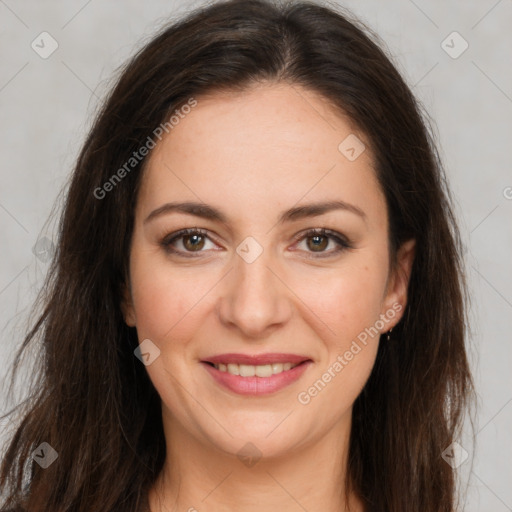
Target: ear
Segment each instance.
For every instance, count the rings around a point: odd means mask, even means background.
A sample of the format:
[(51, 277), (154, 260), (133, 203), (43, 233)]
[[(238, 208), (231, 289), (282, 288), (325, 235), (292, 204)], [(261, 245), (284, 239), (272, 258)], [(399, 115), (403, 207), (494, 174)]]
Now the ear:
[(131, 327), (136, 327), (136, 320), (132, 297), (131, 292), (131, 287), (129, 282), (125, 281), (123, 285), (122, 291), (121, 310), (126, 324)]
[[(392, 323), (386, 327), (386, 331), (390, 329), (400, 321), (407, 302), (407, 291), (415, 254), (416, 240), (410, 239), (403, 243), (399, 249), (397, 255), (396, 267), (391, 270), (387, 286), (386, 293), (383, 304), (383, 313), (392, 309), (398, 312)], [(398, 310), (398, 304), (401, 306)]]

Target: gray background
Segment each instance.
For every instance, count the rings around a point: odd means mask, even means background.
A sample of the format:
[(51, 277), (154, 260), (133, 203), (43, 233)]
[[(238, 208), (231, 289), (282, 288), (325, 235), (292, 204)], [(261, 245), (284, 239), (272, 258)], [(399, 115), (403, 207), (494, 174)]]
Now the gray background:
[[(512, 134), (512, 0), (428, 2), (424, 0), (360, 1), (340, 1), (378, 33), (390, 49), (400, 70), (436, 124), (435, 130), (454, 196), (467, 251), (467, 266), (472, 295), (470, 354), (479, 396), (475, 452), (472, 447), (470, 429), (466, 428), (466, 440), (461, 443), (471, 456), (460, 468), (463, 484), (468, 485), (465, 511), (512, 511), (512, 392), (511, 379), (512, 281), (510, 269), (512, 242), (512, 176), (510, 170)], [(34, 243), (44, 235), (51, 241), (54, 225), (45, 223), (65, 182), (100, 99), (112, 83), (113, 71), (154, 33), (169, 17), (173, 18), (201, 2), (151, 0), (146, 2), (102, 0), (32, 1), (0, 0), (0, 99), (1, 117), (0, 152), (1, 156), (0, 219), (1, 260), (0, 273), (0, 377), (5, 376), (26, 326), (31, 304), (47, 270), (43, 244), (39, 258), (33, 254)], [(44, 31), (50, 33), (60, 46), (45, 60), (30, 45)], [(457, 58), (452, 58), (445, 50), (458, 53), (464, 41), (449, 35), (456, 30), (470, 46)], [(0, 387), (0, 401), (5, 409), (5, 387)]]

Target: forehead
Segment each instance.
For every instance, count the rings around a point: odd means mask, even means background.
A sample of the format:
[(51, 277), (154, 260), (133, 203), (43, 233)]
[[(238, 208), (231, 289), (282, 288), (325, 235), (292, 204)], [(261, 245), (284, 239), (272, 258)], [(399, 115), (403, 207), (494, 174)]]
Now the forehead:
[[(334, 109), (325, 99), (296, 85), (274, 85), (260, 85), (242, 93), (219, 93), (197, 98), (197, 105), (179, 121), (153, 150), (146, 168), (139, 199), (147, 208), (156, 207), (161, 203), (177, 200), (203, 201), (239, 215), (285, 208), (299, 203), (320, 200), (343, 200), (365, 206), (369, 215), (381, 216), (385, 205), (373, 168), (373, 158), (365, 136), (356, 130), (350, 119)], [(365, 150), (355, 159), (349, 159), (343, 152), (346, 141), (365, 144)]]

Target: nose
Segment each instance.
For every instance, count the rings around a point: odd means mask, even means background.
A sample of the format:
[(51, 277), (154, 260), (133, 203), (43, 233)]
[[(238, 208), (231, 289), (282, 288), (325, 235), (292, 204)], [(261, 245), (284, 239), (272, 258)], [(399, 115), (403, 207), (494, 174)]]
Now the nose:
[(219, 318), (223, 325), (231, 329), (237, 329), (241, 337), (255, 339), (262, 339), (278, 328), (286, 324), (290, 317), (292, 308), (290, 291), (283, 282), (278, 267), (264, 251), (256, 260), (249, 263), (237, 254), (234, 255), (234, 266), (226, 277), (217, 308)]

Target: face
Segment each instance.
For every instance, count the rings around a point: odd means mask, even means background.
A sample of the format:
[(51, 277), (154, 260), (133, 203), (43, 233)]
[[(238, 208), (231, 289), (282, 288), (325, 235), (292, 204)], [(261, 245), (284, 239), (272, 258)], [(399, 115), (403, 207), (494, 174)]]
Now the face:
[(380, 336), (398, 322), (404, 310), (414, 243), (405, 243), (398, 254), (398, 269), (389, 269), (386, 203), (374, 172), (372, 156), (365, 136), (317, 95), (294, 85), (260, 85), (244, 93), (197, 98), (197, 105), (156, 145), (149, 158), (138, 197), (130, 258), (130, 283), (123, 309), (127, 324), (136, 327), (139, 339), (149, 354), (146, 369), (162, 401), (164, 421), (205, 445), (233, 454), (250, 441), (266, 456), (274, 456), (319, 441), (336, 426), (349, 426), (353, 404), (373, 370)]

